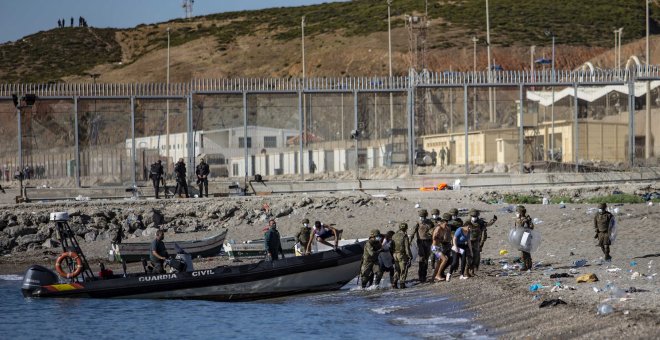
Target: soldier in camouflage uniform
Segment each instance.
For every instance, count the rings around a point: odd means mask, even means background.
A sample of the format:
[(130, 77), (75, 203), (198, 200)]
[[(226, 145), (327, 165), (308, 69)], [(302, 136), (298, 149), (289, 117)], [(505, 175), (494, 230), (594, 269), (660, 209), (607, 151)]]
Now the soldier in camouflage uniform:
[(310, 223), (308, 218), (304, 218), (302, 221), (303, 225), (300, 228), (298, 232), (295, 236), (295, 240), (300, 250), (301, 255), (306, 255), (310, 254), (311, 250), (311, 234), (312, 230), (308, 223)]
[(400, 223), (399, 230), (392, 238), (391, 246), (393, 250), (394, 262), (395, 269), (394, 284), (393, 282), (395, 288), (406, 288), (405, 283), (407, 278), (408, 270), (412, 257), (412, 253), (410, 247), (410, 241), (407, 234), (408, 225), (405, 223)]
[(381, 244), (381, 235), (379, 229), (373, 229), (370, 234), (369, 240), (365, 244), (362, 261), (360, 276), (362, 288), (366, 288), (367, 284), (373, 275), (375, 275), (375, 285), (378, 286), (383, 275), (378, 262), (378, 257), (382, 247)]
[(594, 224), (596, 233), (595, 238), (598, 239), (598, 244), (601, 248), (605, 256), (605, 261), (611, 261), (610, 250), (611, 240), (610, 242), (611, 229), (613, 222), (614, 217), (611, 213), (607, 211), (607, 205), (604, 203), (600, 203), (598, 207), (598, 212), (595, 216), (594, 220)]
[(426, 282), (429, 258), (431, 254), (432, 236), (432, 230), (434, 226), (433, 222), (427, 218), (428, 212), (424, 209), (418, 211), (420, 221), (416, 224), (411, 237), (411, 243), (417, 236), (418, 258), (418, 262), (419, 266), (418, 271), (418, 278), (421, 284), (422, 283)]
[(451, 208), (449, 211), (450, 216), (451, 214), (451, 219), (448, 224), (449, 224), (452, 235), (453, 235), (458, 228), (462, 225), (462, 223), (458, 224), (458, 218), (459, 210), (455, 208)]
[[(534, 225), (531, 217), (526, 214), (526, 210), (524, 206), (520, 205), (516, 207), (516, 216), (515, 227), (519, 228), (523, 228), (534, 229)], [(523, 265), (520, 271), (526, 271), (532, 269), (532, 261), (530, 252), (521, 251)]]
[(497, 220), (497, 216), (493, 216), (492, 221), (487, 222), (479, 217), (480, 213), (479, 210), (473, 208), (467, 213), (470, 217), (469, 223), (472, 225), (471, 238), (473, 253), (470, 257), (471, 262), (468, 268), (468, 276), (474, 275), (475, 270), (478, 270), (480, 262), (480, 254), (483, 248), (484, 243), (487, 236), (487, 227), (493, 225)]

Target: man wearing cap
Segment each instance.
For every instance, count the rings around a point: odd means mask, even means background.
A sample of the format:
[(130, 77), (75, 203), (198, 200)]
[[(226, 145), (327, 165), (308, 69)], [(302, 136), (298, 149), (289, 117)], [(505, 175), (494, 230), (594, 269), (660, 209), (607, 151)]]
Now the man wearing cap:
[(412, 253), (410, 247), (410, 241), (407, 234), (408, 225), (405, 223), (400, 223), (399, 229), (392, 238), (392, 242), (391, 246), (393, 250), (395, 272), (394, 281), (393, 283), (395, 288), (406, 288), (405, 283), (407, 278), (408, 270), (412, 256)]
[(374, 229), (370, 231), (370, 236), (364, 247), (360, 276), (361, 284), (362, 288), (366, 288), (367, 284), (370, 280), (371, 277), (375, 275), (375, 285), (378, 286), (383, 275), (378, 262), (378, 257), (382, 247), (381, 244), (381, 235), (379, 229)]
[[(516, 209), (517, 213), (516, 214), (515, 227), (519, 228), (523, 228), (534, 229), (534, 225), (531, 217), (526, 214), (526, 210), (524, 206), (518, 205)], [(530, 252), (521, 251), (523, 266), (520, 271), (532, 270), (532, 261)]]
[(452, 238), (448, 223), (452, 216), (446, 213), (439, 219), (439, 221), (433, 232), (432, 241), (432, 247), (431, 249), (434, 257), (440, 260), (434, 268), (433, 277), (435, 281), (445, 281), (445, 275), (444, 271), (449, 264), (449, 255), (451, 252), (451, 244)]
[(611, 261), (610, 250), (611, 240), (610, 242), (611, 229), (613, 225), (614, 216), (609, 212), (607, 211), (607, 207), (606, 203), (600, 203), (598, 206), (598, 212), (594, 218), (594, 224), (596, 233), (595, 238), (598, 239), (598, 244), (603, 252), (605, 256), (605, 261)]
[(277, 261), (280, 253), (284, 259), (284, 253), (281, 244), (279, 231), (277, 229), (276, 222), (273, 218), (269, 222), (269, 228), (264, 237), (265, 246), (267, 257), (271, 261)]
[(470, 241), (472, 248), (472, 254), (468, 254), (468, 273), (465, 275), (469, 277), (474, 275), (475, 270), (478, 270), (480, 262), (480, 254), (487, 235), (487, 227), (493, 225), (497, 219), (495, 215), (491, 221), (487, 222), (479, 217), (480, 211), (473, 208), (468, 211), (470, 218), (469, 224), (471, 229), (470, 235), (471, 235)]
[(209, 165), (206, 163), (204, 158), (202, 158), (196, 168), (197, 183), (199, 186), (199, 198), (204, 197), (204, 188), (205, 190), (206, 197), (208, 197), (208, 176), (210, 172)]
[(296, 246), (296, 255), (308, 255), (311, 250), (311, 233), (312, 229), (309, 225), (309, 219), (305, 218), (302, 221), (302, 225), (298, 232), (295, 236)]
[(161, 159), (156, 161), (150, 167), (150, 176), (154, 190), (156, 200), (157, 199), (159, 199), (159, 190), (161, 179), (164, 173)]
[(417, 237), (418, 257), (418, 262), (419, 266), (418, 271), (418, 278), (421, 283), (427, 282), (426, 281), (429, 257), (431, 253), (432, 237), (433, 222), (427, 218), (428, 212), (424, 209), (420, 209), (418, 213), (420, 219), (417, 223), (413, 232), (411, 242)]

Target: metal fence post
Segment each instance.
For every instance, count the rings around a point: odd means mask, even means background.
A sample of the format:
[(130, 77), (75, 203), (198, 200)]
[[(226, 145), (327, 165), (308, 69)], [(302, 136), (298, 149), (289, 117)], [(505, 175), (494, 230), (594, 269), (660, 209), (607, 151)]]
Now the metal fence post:
[(523, 173), (524, 169), (524, 121), (523, 117), (524, 111), (524, 86), (521, 84), (519, 87), (519, 98), (520, 102), (519, 117), (519, 159), (520, 163), (519, 168), (520, 173)]
[[(628, 83), (629, 93), (628, 97), (629, 117), (629, 134), (630, 156), (630, 165), (632, 168), (635, 164), (635, 135), (636, 131), (635, 126), (635, 81), (632, 70), (625, 70), (630, 73), (628, 79)], [(647, 92), (647, 96), (649, 95)]]
[(131, 111), (131, 141), (132, 139), (131, 148), (131, 157), (132, 163), (130, 167), (131, 170), (132, 186), (136, 188), (136, 158), (135, 123), (135, 97), (131, 95), (130, 99)]
[[(300, 117), (299, 126), (300, 135), (299, 142), (300, 152), (299, 161), (299, 165), (298, 167), (300, 172), (300, 176), (301, 180), (304, 180), (304, 172), (303, 161), (304, 145), (303, 138), (305, 138), (304, 129), (304, 121), (303, 98), (304, 94), (300, 89), (298, 92), (298, 101), (299, 119)], [(280, 167), (283, 169), (283, 165), (281, 163)]]
[(74, 97), (74, 124), (75, 132), (74, 136), (75, 140), (75, 159), (76, 163), (75, 176), (76, 187), (81, 188), (81, 181), (80, 177), (81, 173), (80, 148), (79, 137), (79, 131), (78, 108), (78, 97)]
[(186, 98), (187, 124), (187, 148), (188, 152), (187, 163), (188, 164), (187, 171), (187, 176), (189, 183), (192, 183), (192, 180), (195, 179), (194, 173), (195, 163), (195, 135), (193, 110), (192, 95), (193, 94), (189, 94)]
[(408, 92), (407, 104), (408, 112), (408, 134), (409, 142), (408, 140), (409, 155), (408, 159), (409, 165), (409, 172), (410, 176), (414, 175), (415, 148), (415, 144), (414, 137), (415, 139), (414, 124), (414, 96), (415, 88), (412, 84)]
[(356, 133), (355, 132), (354, 140), (355, 156), (356, 178), (358, 180), (360, 179), (359, 174), (359, 166), (358, 145), (359, 139), (362, 132), (359, 130), (358, 121), (358, 92), (356, 89), (354, 92), (354, 125)]
[(465, 134), (464, 139), (465, 147), (464, 145), (465, 159), (465, 170), (466, 176), (470, 174), (469, 160), (469, 156), (468, 154), (469, 150), (468, 145), (469, 139), (468, 135), (469, 131), (468, 126), (468, 87), (465, 83), (463, 88), (464, 92), (463, 96), (464, 106), (464, 126), (465, 126), (464, 130)]
[(579, 112), (578, 101), (578, 84), (574, 82), (574, 99), (573, 97), (574, 103), (574, 146), (573, 144), (574, 152), (575, 172), (578, 173), (579, 171), (579, 129), (578, 116)]
[(23, 162), (22, 141), (22, 134), (21, 109), (17, 107), (17, 120), (18, 128), (17, 132), (18, 146), (18, 158), (19, 170), (23, 172)]
[(244, 149), (244, 162), (245, 170), (244, 168), (245, 180), (245, 188), (247, 188), (248, 182), (248, 169), (249, 165), (248, 156), (248, 143), (247, 112), (247, 93), (244, 89), (242, 93), (242, 98), (244, 126), (244, 136), (243, 141), (244, 141), (243, 145)]

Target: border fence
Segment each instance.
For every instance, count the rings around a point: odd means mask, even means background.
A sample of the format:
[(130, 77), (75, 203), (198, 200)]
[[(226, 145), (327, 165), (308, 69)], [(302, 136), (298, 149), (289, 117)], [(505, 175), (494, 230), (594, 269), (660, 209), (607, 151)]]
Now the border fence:
[(9, 181), (16, 170), (24, 171), (26, 176), (52, 187), (97, 187), (117, 185), (137, 185), (148, 181), (149, 165), (162, 159), (170, 176), (175, 162), (182, 158), (187, 165), (189, 178), (193, 179), (195, 166), (202, 157), (211, 167), (211, 177), (246, 178), (259, 174), (266, 178), (288, 180), (309, 180), (331, 178), (387, 178), (446, 173), (475, 174), (496, 172), (563, 171), (612, 171), (659, 164), (653, 152), (660, 147), (660, 67), (638, 65), (624, 69), (563, 71), (516, 71), (419, 73), (412, 70), (406, 77), (195, 79), (187, 83), (155, 84), (0, 84), (0, 180)]

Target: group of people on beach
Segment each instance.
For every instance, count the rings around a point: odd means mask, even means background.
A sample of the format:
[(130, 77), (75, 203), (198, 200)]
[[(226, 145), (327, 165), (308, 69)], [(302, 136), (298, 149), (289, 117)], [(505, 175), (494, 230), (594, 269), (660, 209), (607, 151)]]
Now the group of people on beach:
[(418, 278), (421, 283), (428, 281), (429, 261), (433, 271), (430, 280), (437, 282), (450, 280), (453, 274), (460, 268), (460, 279), (466, 279), (474, 276), (479, 267), (481, 251), (487, 238), (487, 228), (497, 221), (496, 215), (489, 221), (482, 220), (479, 210), (471, 208), (468, 212), (469, 220), (464, 221), (460, 218), (458, 209), (454, 208), (441, 215), (438, 209), (432, 209), (430, 219), (427, 209), (418, 210), (419, 219), (416, 223), (411, 235), (408, 234), (408, 224), (404, 222), (400, 223), (398, 232), (389, 231), (383, 236), (378, 228), (371, 231), (369, 239), (365, 244), (360, 275), (361, 285), (363, 289), (372, 284), (379, 285), (385, 272), (390, 272), (390, 283), (392, 288), (406, 288), (407, 273), (413, 258), (411, 243), (416, 242), (418, 267)]
[[(384, 235), (377, 229), (371, 230), (369, 239), (365, 244), (360, 274), (361, 286), (365, 288), (372, 284), (379, 285), (384, 273), (390, 273), (390, 283), (392, 288), (406, 288), (407, 275), (413, 256), (410, 244), (417, 242), (418, 279), (421, 284), (428, 281), (428, 266), (430, 261), (433, 272), (430, 279), (434, 282), (449, 282), (460, 266), (459, 279), (467, 279), (475, 275), (479, 268), (481, 261), (480, 254), (488, 237), (487, 230), (498, 220), (495, 214), (489, 222), (481, 218), (479, 210), (472, 208), (467, 213), (469, 220), (464, 221), (458, 217), (459, 209), (453, 208), (440, 216), (439, 209), (433, 209), (429, 219), (427, 209), (418, 210), (419, 220), (415, 225), (412, 234), (408, 235), (408, 224), (404, 222), (399, 224), (398, 232), (389, 231)], [(600, 203), (594, 219), (595, 237), (605, 256), (605, 261), (611, 261), (610, 250), (614, 225), (614, 217), (607, 209), (606, 203)], [(516, 208), (516, 217), (514, 227), (529, 231), (534, 229), (534, 224), (525, 207), (519, 204)], [(520, 271), (531, 271), (533, 267), (530, 248), (519, 248), (521, 252), (521, 264)]]

